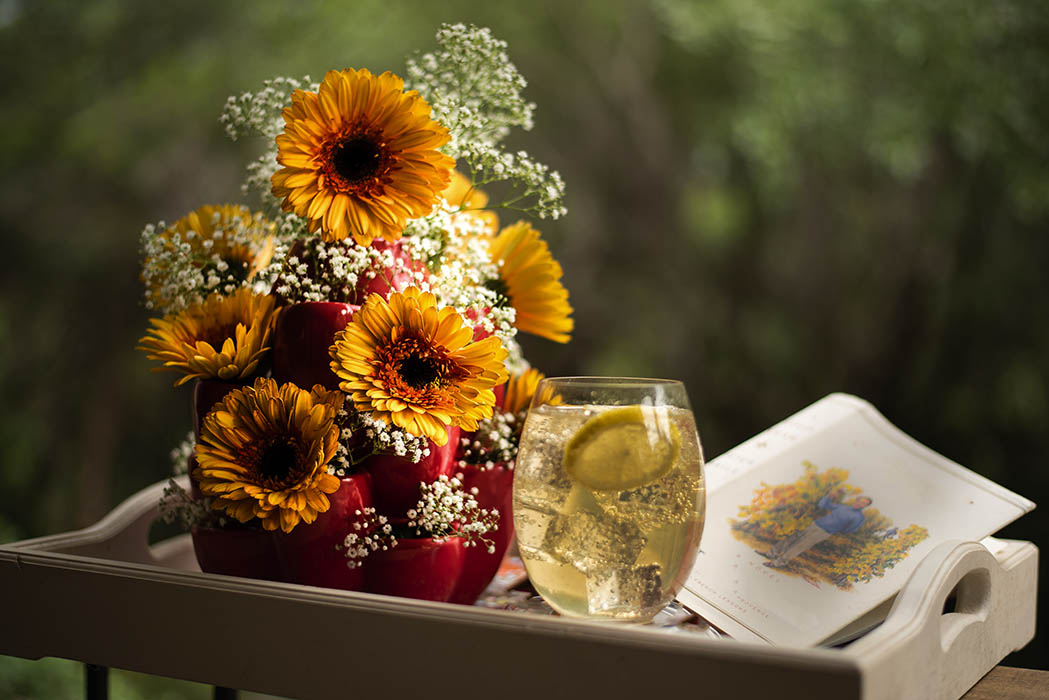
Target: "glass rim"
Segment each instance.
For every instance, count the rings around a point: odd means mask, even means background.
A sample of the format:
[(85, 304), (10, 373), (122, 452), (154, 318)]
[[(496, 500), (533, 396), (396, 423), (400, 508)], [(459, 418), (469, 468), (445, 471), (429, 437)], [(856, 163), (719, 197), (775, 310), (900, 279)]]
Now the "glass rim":
[(634, 385), (639, 387), (650, 386), (683, 385), (682, 380), (660, 378), (608, 376), (564, 376), (562, 377), (544, 377), (540, 382), (558, 382), (566, 384), (579, 385), (588, 384), (629, 386)]

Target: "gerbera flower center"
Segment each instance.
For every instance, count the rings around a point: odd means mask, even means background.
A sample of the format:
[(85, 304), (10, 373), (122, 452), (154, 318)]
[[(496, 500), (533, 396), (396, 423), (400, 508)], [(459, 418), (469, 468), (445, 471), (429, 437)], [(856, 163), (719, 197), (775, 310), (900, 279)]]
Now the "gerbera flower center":
[(508, 306), (510, 302), (509, 287), (505, 280), (500, 277), (496, 277), (485, 282), (484, 285), (488, 290), (495, 292), (498, 296), (497, 304), (500, 306)]
[(248, 279), (250, 275), (250, 269), (249, 260), (234, 254), (222, 256), (223, 262), (227, 265), (227, 269), (223, 273), (227, 278), (232, 277), (238, 285), (242, 283)]
[(410, 356), (401, 360), (398, 366), (398, 372), (403, 381), (414, 389), (421, 389), (431, 385), (441, 377), (442, 371), (441, 363), (433, 358)]
[(383, 151), (374, 140), (365, 136), (354, 136), (335, 146), (332, 156), (332, 165), (336, 173), (350, 184), (358, 184), (375, 176), (379, 173), (382, 162)]
[(282, 482), (291, 474), (298, 461), (298, 451), (293, 443), (286, 438), (272, 443), (265, 448), (259, 458), (257, 465), (257, 470), (260, 476), (275, 482)]
[(460, 378), (461, 370), (445, 356), (442, 349), (421, 338), (408, 336), (378, 350), (383, 375), (393, 396), (420, 405), (434, 406), (446, 401), (445, 389), (449, 381), (453, 383)]
[(212, 346), (217, 351), (221, 348), (226, 340), (236, 336), (236, 322), (205, 327), (200, 334), (200, 339)]

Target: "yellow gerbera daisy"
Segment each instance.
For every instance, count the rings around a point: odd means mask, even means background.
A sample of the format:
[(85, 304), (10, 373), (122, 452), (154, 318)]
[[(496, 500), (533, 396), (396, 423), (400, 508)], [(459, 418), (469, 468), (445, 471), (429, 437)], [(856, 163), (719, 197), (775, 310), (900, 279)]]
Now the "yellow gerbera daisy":
[[(271, 263), (275, 244), (274, 240), (275, 224), (265, 219), (261, 213), (254, 213), (245, 206), (230, 204), (217, 205), (205, 205), (181, 218), (168, 228), (164, 236), (170, 240), (176, 232), (182, 241), (189, 243), (193, 250), (216, 256), (229, 267), (224, 272), (242, 281), (250, 279)], [(238, 221), (243, 230), (238, 230)]]
[(467, 217), (481, 222), (484, 231), (490, 236), (495, 236), (499, 229), (499, 221), (496, 213), (486, 209), (489, 199), (488, 195), (483, 191), (473, 186), (472, 182), (458, 171), (453, 171), (451, 175), (451, 182), (442, 195), (449, 205), (460, 208), (455, 216)]
[(458, 425), (467, 430), (477, 430), (477, 421), (492, 416), (494, 401), (493, 387), (507, 379), (504, 361), (508, 353), (495, 335), (472, 343), (473, 330), (453, 307), (438, 308), (434, 295), (410, 287), (403, 292), (392, 294), (388, 301), (373, 293), (344, 330), (339, 332), (331, 349), (332, 371), (341, 379), (340, 388), (351, 396), (356, 408), (399, 427), (416, 436), (427, 437), (440, 446), (447, 442), (447, 425)]
[(572, 308), (568, 302), (568, 292), (560, 281), (563, 274), (562, 268), (552, 256), (546, 243), (541, 240), (539, 232), (523, 221), (504, 228), (490, 244), (490, 257), (499, 269), (499, 279), (495, 281), (496, 291), (505, 297), (516, 311), (515, 326), (520, 330), (563, 343), (569, 342), (574, 325), (571, 318)]
[[(148, 270), (149, 299), (156, 303), (165, 304), (163, 286), (170, 282), (171, 271), (165, 254), (176, 254), (189, 259), (194, 267), (219, 277), (224, 283), (231, 281), (239, 284), (250, 280), (271, 263), (275, 246), (275, 224), (244, 206), (229, 204), (217, 205), (205, 205), (179, 219), (159, 234), (156, 244), (160, 258), (147, 258), (144, 262), (144, 279)], [(188, 253), (177, 250), (174, 240), (177, 234), (180, 243), (190, 246)]]
[(507, 384), (503, 406), (503, 412), (517, 414), (528, 409), (538, 384), (546, 375), (532, 367), (524, 372), (511, 377)]
[(149, 359), (164, 362), (153, 371), (170, 370), (185, 373), (174, 385), (179, 386), (195, 378), (224, 380), (234, 382), (247, 380), (255, 373), (262, 358), (270, 348), (270, 337), (278, 313), (273, 296), (253, 294), (248, 288), (242, 288), (229, 297), (213, 294), (201, 304), (192, 306), (179, 313), (149, 320), (153, 326), (139, 342), (138, 348), (146, 352)]
[(258, 378), (253, 385), (232, 391), (205, 417), (196, 449), (198, 466), (193, 473), (205, 495), (214, 497), (212, 508), (224, 511), (242, 523), (258, 517), (264, 529), (290, 532), (300, 521), (310, 524), (331, 506), (327, 495), (339, 489), (340, 479), (327, 473), (327, 466), (336, 453), (340, 431), (335, 419), (344, 397), (337, 392), (328, 392), (318, 385), (310, 392), (289, 383), (280, 386), (272, 379)]
[(404, 92), (403, 80), (388, 71), (376, 77), (366, 69), (328, 72), (317, 93), (300, 90), (293, 92), (290, 106), (284, 109), (285, 129), (277, 138), (279, 170), (272, 177), (272, 194), (283, 199), (282, 208), (308, 220), (310, 232), (320, 230), (325, 241), (340, 240), (352, 235), (358, 244), (366, 246), (377, 236), (391, 242), (399, 238), (407, 220), (428, 214), (449, 182), (454, 160), (437, 150), (449, 141), (448, 130), (430, 118), (431, 108), (415, 91)]

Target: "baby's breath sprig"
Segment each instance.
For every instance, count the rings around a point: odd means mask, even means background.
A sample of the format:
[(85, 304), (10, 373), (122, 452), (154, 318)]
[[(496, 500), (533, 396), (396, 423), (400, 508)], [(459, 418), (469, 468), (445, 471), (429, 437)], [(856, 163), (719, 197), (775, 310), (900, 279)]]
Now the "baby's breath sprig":
[(325, 243), (318, 237), (297, 240), (288, 253), (275, 282), (275, 291), (290, 302), (325, 301), (363, 304), (366, 286), (376, 281), (383, 283), (376, 286), (400, 292), (407, 286), (420, 284), (425, 277), (424, 266), (411, 258), (395, 254), (394, 249), (388, 246), (359, 246), (350, 239)]
[[(308, 222), (304, 219), (293, 214), (293, 213), (282, 212), (273, 218), (277, 225), (277, 240), (283, 242), (290, 247), (295, 240), (308, 238), (312, 235), (308, 231)], [(275, 260), (279, 258), (275, 254)]]
[(417, 90), (431, 105), (433, 118), (448, 128), (453, 136), (448, 152), (454, 157), (459, 158), (459, 148), (466, 143), (482, 143), (494, 145), (506, 137), (511, 127), (519, 126), (526, 130), (532, 129), (535, 105), (524, 100), (521, 94), (527, 83), (507, 56), (507, 43), (495, 38), (489, 29), (460, 24), (442, 24), (435, 37), (441, 49), (407, 61), (407, 88)]
[(259, 212), (242, 217), (238, 213), (224, 218), (224, 213), (237, 211), (230, 207), (203, 207), (197, 211), (203, 215), (211, 211), (211, 219), (201, 227), (210, 227), (208, 233), (188, 228), (187, 217), (170, 226), (163, 222), (147, 225), (139, 236), (143, 263), (141, 276), (145, 289), (145, 307), (166, 314), (176, 313), (191, 305), (200, 303), (214, 291), (228, 296), (241, 287), (249, 287), (258, 293), (267, 292), (273, 280), (266, 267), (254, 274), (249, 258), (268, 257), (273, 247), (275, 226)]
[(172, 464), (172, 473), (175, 475), (180, 475), (188, 473), (189, 459), (194, 453), (196, 442), (194, 430), (190, 430), (182, 442), (170, 452), (170, 457)]
[(387, 424), (384, 420), (375, 418), (369, 414), (351, 409), (340, 409), (336, 416), (336, 424), (340, 427), (341, 433), (335, 456), (328, 466), (328, 472), (340, 478), (348, 476), (357, 471), (356, 466), (371, 456), (378, 454), (393, 454), (417, 463), (430, 454), (429, 444), (426, 438), (415, 436), (400, 428)]
[(275, 139), (284, 129), (282, 111), (289, 102), (291, 93), (297, 89), (317, 90), (319, 85), (306, 76), (300, 79), (280, 76), (263, 82), (263, 88), (257, 92), (246, 92), (228, 98), (220, 119), (230, 140), (236, 140), (248, 136), (260, 136), (266, 140), (266, 150), (258, 159), (248, 165), (248, 176), (242, 188), (244, 192), (254, 191), (260, 194), (270, 213), (274, 213), (278, 208), (278, 201), (270, 194), (271, 178), (278, 167)]
[(490, 184), (505, 181), (510, 184), (511, 192), (501, 201), (488, 203), (487, 209), (500, 209), (537, 217), (541, 219), (558, 219), (568, 212), (564, 204), (565, 184), (560, 174), (534, 159), (526, 152), (508, 153), (496, 147), (488, 147), (483, 144), (467, 144), (461, 157), (469, 167), (472, 184), (476, 187), (483, 187)]
[(440, 305), (453, 307), (460, 311), (468, 324), (485, 333), (497, 335), (506, 347), (510, 348), (517, 331), (514, 325), (516, 311), (494, 288), (498, 278), (498, 267), (492, 263), (489, 248), (490, 238), (484, 228), (484, 222), (474, 217), (456, 216), (458, 209), (442, 202), (431, 215), (410, 222), (402, 243), (405, 251), (412, 259), (427, 264), (430, 274), (417, 276), (417, 284), (422, 290), (434, 293)]
[(512, 468), (518, 452), (520, 425), (523, 420), (523, 416), (510, 413), (496, 413), (490, 418), (480, 422), (477, 430), (472, 437), (461, 437), (458, 466), (463, 467), (470, 465), (475, 465), (483, 469), (491, 469), (500, 464), (505, 464)]
[(272, 140), (283, 131), (284, 125), (282, 114), (292, 92), (297, 89), (317, 90), (317, 85), (308, 75), (298, 79), (280, 76), (263, 82), (263, 87), (257, 92), (246, 92), (228, 97), (222, 114), (219, 119), (231, 141), (247, 136), (261, 136)]
[(177, 523), (188, 531), (195, 527), (224, 527), (229, 521), (210, 507), (211, 499), (207, 498), (195, 500), (176, 482), (170, 478), (158, 505), (160, 517), (167, 524)]
[(381, 453), (392, 454), (404, 457), (415, 464), (430, 454), (429, 441), (424, 437), (418, 437), (396, 426), (386, 423), (383, 419), (374, 417), (369, 413), (356, 413), (358, 429), (363, 430), (365, 436), (371, 441), (374, 446), (375, 453)]
[(494, 542), (484, 535), (498, 529), (499, 513), (496, 509), (487, 510), (480, 507), (475, 497), (477, 490), (465, 491), (462, 482), (462, 474), (456, 474), (453, 478), (442, 474), (434, 483), (420, 483), (421, 497), (415, 508), (407, 512), (408, 519), (407, 526), (414, 529), (416, 535), (422, 536), (424, 532), (436, 539), (445, 539), (449, 537), (460, 537), (464, 539), (464, 546), (484, 545), (489, 553), (494, 553)]
[(451, 138), (444, 150), (459, 162), (458, 168), (469, 173), (475, 187), (506, 180), (513, 190), (505, 201), (490, 204), (488, 208), (500, 208), (544, 218), (556, 219), (565, 214), (563, 181), (558, 173), (535, 161), (524, 152), (508, 153), (499, 144), (515, 126), (528, 130), (532, 128), (535, 105), (522, 97), (526, 82), (507, 55), (505, 42), (494, 38), (489, 29), (463, 24), (444, 24), (435, 35), (441, 50), (408, 60), (406, 87), (417, 90), (431, 105), (433, 118), (449, 129)]
[(377, 513), (375, 508), (369, 507), (356, 511), (351, 531), (346, 536), (341, 546), (347, 559), (347, 567), (356, 568), (362, 565), (364, 559), (373, 552), (381, 550), (386, 551), (397, 546), (397, 540), (393, 533), (393, 528), (386, 517)]

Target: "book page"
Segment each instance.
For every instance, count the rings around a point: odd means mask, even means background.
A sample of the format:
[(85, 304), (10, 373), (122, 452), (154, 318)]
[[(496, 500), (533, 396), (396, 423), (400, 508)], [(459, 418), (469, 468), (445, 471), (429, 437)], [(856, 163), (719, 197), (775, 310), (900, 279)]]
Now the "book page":
[(818, 645), (892, 598), (924, 556), (939, 544), (952, 539), (980, 540), (1034, 507), (1033, 503), (924, 447), (887, 422), (870, 404), (849, 395), (834, 393), (707, 464), (707, 518), (700, 553), (678, 600), (734, 637), (792, 646)]

